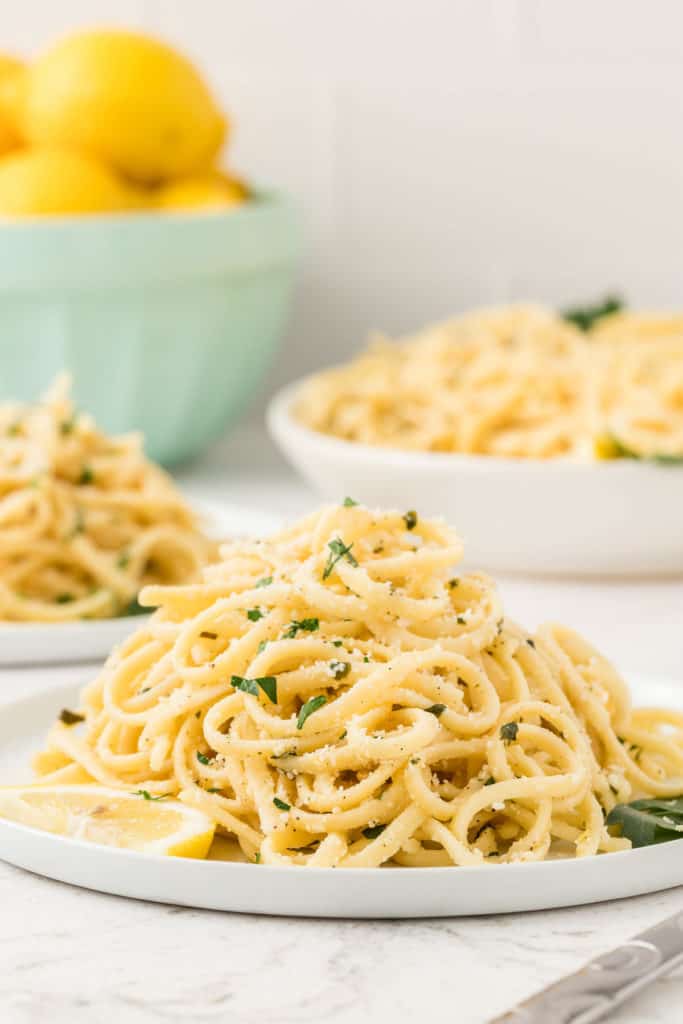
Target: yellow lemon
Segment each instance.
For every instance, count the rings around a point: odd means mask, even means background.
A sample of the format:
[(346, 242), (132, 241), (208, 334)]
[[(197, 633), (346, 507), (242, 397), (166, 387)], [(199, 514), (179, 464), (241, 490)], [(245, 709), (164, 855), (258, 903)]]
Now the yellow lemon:
[(23, 78), (24, 72), (24, 66), (21, 61), (8, 55), (0, 54), (0, 155), (20, 146), (20, 135), (17, 120), (17, 109), (19, 93), (19, 84)]
[(0, 158), (0, 216), (13, 217), (55, 214), (78, 214), (124, 210), (138, 205), (136, 195), (107, 167), (99, 161), (84, 154), (67, 150), (66, 149), (23, 149)]
[(194, 172), (210, 164), (225, 138), (226, 124), (201, 77), (190, 62), (167, 45), (145, 35), (117, 30), (94, 30), (71, 34), (36, 60), (27, 73), (22, 106), (22, 132), (30, 142), (72, 146), (90, 152), (134, 180), (147, 184)]
[(176, 800), (155, 797), (146, 790), (128, 792), (95, 785), (31, 785), (0, 788), (0, 818), (58, 835), (146, 853), (203, 859), (208, 855), (215, 831), (215, 824), (203, 813)]
[(231, 207), (243, 203), (249, 193), (243, 182), (232, 178), (218, 171), (210, 171), (203, 174), (189, 176), (170, 182), (157, 191), (157, 205), (164, 209), (213, 208)]

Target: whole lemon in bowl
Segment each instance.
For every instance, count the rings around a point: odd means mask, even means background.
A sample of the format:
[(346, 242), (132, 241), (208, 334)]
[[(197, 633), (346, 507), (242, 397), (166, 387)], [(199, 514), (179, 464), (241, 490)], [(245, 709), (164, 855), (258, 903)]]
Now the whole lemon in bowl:
[(55, 214), (93, 213), (131, 209), (139, 205), (136, 193), (103, 163), (83, 153), (57, 148), (18, 149), (0, 159), (0, 217), (16, 217)]
[(156, 198), (156, 204), (160, 209), (173, 210), (212, 208), (227, 208), (238, 205), (248, 199), (248, 191), (243, 182), (217, 170), (213, 170), (204, 173), (181, 178), (166, 184), (159, 189)]
[(24, 72), (24, 65), (19, 59), (0, 53), (0, 155), (20, 145), (21, 141), (17, 123), (17, 98), (19, 84)]
[(209, 165), (225, 140), (226, 124), (205, 83), (191, 63), (165, 43), (138, 33), (119, 30), (94, 30), (75, 33), (58, 42), (27, 69), (22, 89), (20, 126), (28, 143), (74, 147), (92, 154), (136, 182), (149, 184), (192, 173)]

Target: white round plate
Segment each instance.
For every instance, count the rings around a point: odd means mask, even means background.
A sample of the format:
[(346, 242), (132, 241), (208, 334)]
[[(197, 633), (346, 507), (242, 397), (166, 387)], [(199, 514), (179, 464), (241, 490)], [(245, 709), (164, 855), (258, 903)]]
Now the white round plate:
[[(105, 657), (115, 645), (121, 642), (149, 616), (137, 615), (116, 618), (59, 623), (0, 623), (0, 666), (54, 664), (93, 660)], [(280, 526), (279, 520), (262, 512), (202, 500), (191, 502), (206, 522), (208, 533), (217, 539), (239, 536), (258, 536), (271, 532)]]
[[(302, 869), (216, 860), (202, 861), (146, 855), (63, 838), (0, 820), (0, 859), (49, 878), (110, 894), (172, 904), (226, 911), (295, 916), (380, 918), (439, 917), (527, 911), (598, 902), (666, 889), (683, 884), (683, 848), (679, 840), (641, 849), (582, 859), (553, 860), (528, 864), (448, 868)], [(3, 705), (0, 717), (0, 782), (4, 784), (28, 781), (30, 754), (40, 748), (46, 731), (61, 707), (74, 707), (78, 691), (71, 686)], [(637, 702), (683, 708), (683, 687), (642, 678), (632, 688)]]
[(443, 453), (409, 452), (345, 441), (310, 430), (297, 422), (290, 411), (303, 382), (298, 382), (281, 391), (270, 404), (267, 417), (271, 433), (289, 460), (324, 497), (339, 502), (346, 494), (371, 506), (414, 509), (426, 515), (441, 515), (454, 524), (463, 538), (468, 563), (489, 569), (550, 574), (587, 575), (674, 574), (683, 572), (683, 531), (680, 512), (683, 502), (683, 466), (646, 464), (628, 460), (592, 463), (551, 460), (530, 460)]

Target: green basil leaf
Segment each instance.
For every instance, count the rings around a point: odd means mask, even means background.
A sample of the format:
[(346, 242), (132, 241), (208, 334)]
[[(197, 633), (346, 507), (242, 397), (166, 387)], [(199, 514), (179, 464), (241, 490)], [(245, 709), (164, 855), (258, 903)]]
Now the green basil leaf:
[(277, 681), (275, 676), (258, 677), (251, 679), (232, 674), (231, 681), (231, 685), (236, 689), (254, 696), (258, 696), (258, 689), (260, 687), (272, 703), (277, 704)]
[(316, 632), (319, 628), (319, 619), (311, 617), (300, 620), (293, 620), (288, 626), (282, 636), (283, 639), (291, 639), (296, 637), (298, 632), (302, 631), (311, 632)]
[(624, 308), (624, 302), (617, 296), (607, 296), (604, 301), (588, 306), (571, 308), (562, 312), (561, 315), (565, 321), (572, 323), (581, 330), (586, 332), (590, 330), (599, 319), (619, 311)]
[(386, 824), (381, 824), (379, 825), (371, 826), (366, 828), (362, 830), (362, 834), (366, 839), (372, 840), (376, 838), (383, 833), (386, 828)]
[(323, 695), (319, 695), (308, 700), (300, 709), (297, 720), (297, 729), (301, 730), (309, 716), (327, 703), (327, 697)]
[(446, 705), (441, 703), (437, 703), (425, 709), (428, 712), (434, 715), (439, 718), (446, 709)]
[(59, 721), (65, 725), (70, 726), (85, 721), (85, 716), (79, 713), (70, 710), (65, 708), (60, 711), (59, 717)]
[(627, 804), (617, 804), (607, 816), (606, 824), (618, 828), (620, 835), (631, 840), (633, 847), (643, 847), (683, 837), (683, 797), (668, 799), (640, 799)]
[(328, 543), (328, 547), (331, 551), (323, 572), (323, 580), (325, 580), (330, 576), (338, 562), (345, 557), (351, 566), (357, 567), (358, 563), (355, 557), (352, 553), (353, 543), (346, 545), (341, 538), (337, 537)]

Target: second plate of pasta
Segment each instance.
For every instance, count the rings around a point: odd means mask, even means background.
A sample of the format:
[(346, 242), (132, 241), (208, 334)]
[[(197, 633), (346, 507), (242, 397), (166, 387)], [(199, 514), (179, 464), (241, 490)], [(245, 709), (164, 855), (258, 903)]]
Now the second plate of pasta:
[(69, 376), (63, 373), (42, 398), (29, 404), (11, 401), (0, 404), (0, 664), (41, 663), (88, 659), (103, 656), (135, 627), (146, 610), (138, 603), (138, 594), (146, 584), (190, 583), (198, 579), (201, 569), (218, 556), (218, 541), (263, 525), (263, 515), (236, 517), (227, 509), (198, 507), (188, 502), (171, 477), (145, 456), (141, 435), (109, 436), (71, 402)]
[(379, 341), (356, 359), (290, 385), (273, 400), (268, 414), (271, 433), (295, 468), (327, 499), (336, 500), (342, 490), (367, 503), (409, 508), (417, 504), (426, 514), (444, 515), (461, 533), (474, 564), (502, 571), (596, 575), (671, 574), (683, 572), (683, 538), (679, 512), (683, 496), (683, 324), (679, 318), (624, 314), (607, 317), (587, 335), (551, 311), (535, 307), (511, 307), (468, 314), (396, 342)]

